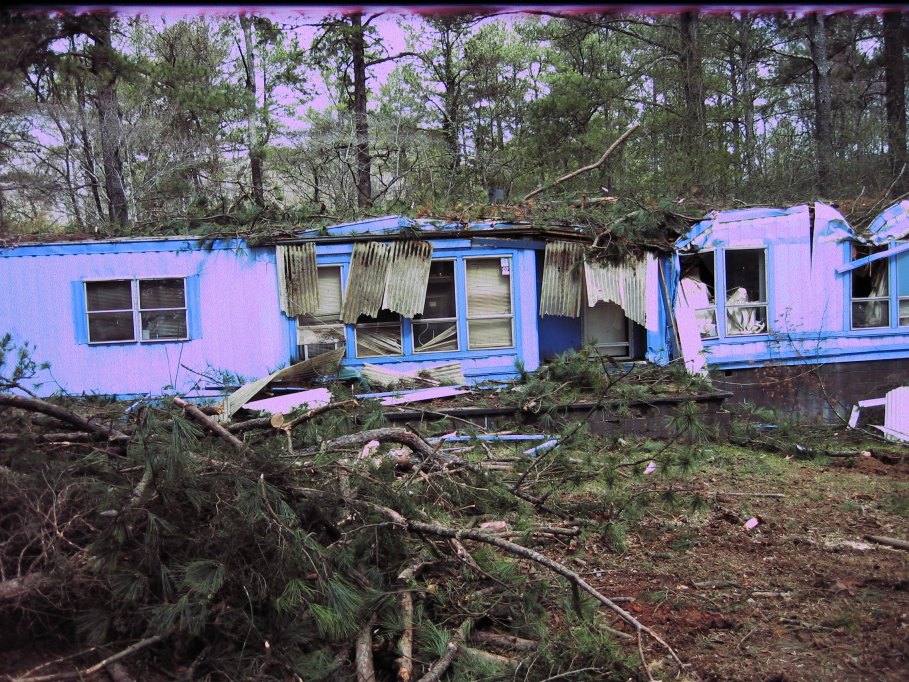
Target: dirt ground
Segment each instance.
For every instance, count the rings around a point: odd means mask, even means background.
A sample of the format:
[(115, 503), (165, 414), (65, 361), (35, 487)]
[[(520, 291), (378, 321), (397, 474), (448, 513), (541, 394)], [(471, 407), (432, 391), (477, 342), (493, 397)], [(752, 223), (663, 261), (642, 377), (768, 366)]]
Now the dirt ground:
[[(827, 463), (791, 461), (781, 456), (738, 451), (715, 458), (714, 463), (688, 483), (712, 492), (735, 492), (741, 495), (719, 495), (710, 509), (690, 516), (649, 518), (628, 540), (627, 551), (618, 557), (599, 551), (589, 543), (571, 558), (590, 582), (605, 594), (633, 598), (623, 605), (671, 644), (689, 667), (681, 673), (656, 646), (646, 646), (644, 651), (654, 678), (710, 681), (909, 680), (909, 552), (867, 542), (865, 535), (909, 539), (909, 461), (891, 465), (867, 456)], [(750, 496), (741, 493), (783, 493), (785, 498)], [(756, 518), (759, 524), (749, 531), (741, 521)]]

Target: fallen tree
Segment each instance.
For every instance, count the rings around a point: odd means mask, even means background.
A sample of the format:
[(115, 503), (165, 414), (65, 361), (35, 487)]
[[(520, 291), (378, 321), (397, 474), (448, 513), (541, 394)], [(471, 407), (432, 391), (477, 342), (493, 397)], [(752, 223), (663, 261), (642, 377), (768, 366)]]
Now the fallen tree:
[[(487, 444), (450, 447), (413, 429), (362, 426), (375, 423), (374, 409), (351, 399), (240, 428), (220, 423), (181, 399), (124, 413), (123, 405), (92, 406), (95, 418), (81, 416), (78, 400), (59, 405), (31, 398), (6, 402), (0, 413), (0, 434), (10, 436), (0, 458), (0, 623), (26, 640), (66, 633), (85, 653), (51, 669), (16, 671), (22, 680), (71, 678), (117, 664), (116, 673), (141, 679), (150, 653), (170, 671), (189, 670), (198, 677), (276, 679), (439, 679), (452, 673), (474, 679), (495, 666), (514, 668), (529, 658), (545, 661), (527, 680), (592, 668), (634, 675), (636, 636), (669, 664), (682, 665), (668, 641), (547, 550), (563, 551), (593, 533), (611, 538), (632, 509), (657, 491), (629, 492), (622, 483), (630, 470), (643, 469), (640, 452), (602, 451), (575, 423), (559, 435), (560, 445), (537, 458), (497, 456)], [(603, 480), (601, 500), (572, 497), (572, 483)], [(692, 455), (689, 445), (677, 452), (668, 446), (655, 455), (662, 467)], [(61, 440), (61, 420), (91, 436), (86, 440)], [(590, 634), (573, 644), (571, 627), (586, 628)], [(567, 580), (568, 611), (561, 604), (567, 592), (555, 579)], [(558, 628), (547, 625), (552, 613), (561, 613)], [(284, 437), (294, 428), (294, 450)], [(34, 412), (53, 417), (33, 422)], [(616, 643), (633, 643), (625, 652)]]

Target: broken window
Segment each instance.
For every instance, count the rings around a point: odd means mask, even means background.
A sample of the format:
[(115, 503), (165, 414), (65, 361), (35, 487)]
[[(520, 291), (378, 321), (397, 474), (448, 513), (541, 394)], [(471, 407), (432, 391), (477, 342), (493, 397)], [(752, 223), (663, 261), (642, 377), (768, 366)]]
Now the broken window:
[(716, 319), (715, 286), (715, 257), (714, 252), (708, 251), (680, 256), (682, 274), (680, 284), (681, 294), (687, 302), (688, 306), (693, 308), (701, 338), (711, 338), (718, 337)]
[(513, 346), (511, 282), (511, 258), (498, 258), (466, 259), (467, 316), (469, 349), (486, 349), (505, 348)]
[(765, 251), (760, 249), (725, 250), (726, 330), (727, 335), (759, 334), (767, 331), (767, 309)]
[(369, 357), (397, 356), (403, 354), (401, 316), (397, 313), (382, 308), (376, 317), (360, 315), (355, 326), (356, 336), (356, 354), (358, 358)]
[(319, 303), (314, 313), (297, 317), (297, 333), (298, 355), (301, 359), (309, 359), (322, 353), (334, 350), (345, 345), (345, 329), (340, 320), (342, 300), (341, 266), (321, 266), (317, 271)]
[(630, 340), (630, 329), (631, 321), (627, 318), (623, 309), (617, 304), (610, 302), (598, 301), (594, 307), (586, 307), (584, 311), (584, 328), (585, 338), (595, 344), (597, 349), (603, 354), (615, 357), (628, 357), (632, 356)]
[(117, 342), (182, 340), (188, 338), (188, 332), (185, 278), (180, 278), (134, 280), (128, 279), (84, 282), (88, 337), (88, 343), (110, 343)]
[(412, 325), (414, 352), (458, 351), (457, 309), (456, 304), (454, 261), (433, 261), (431, 265), (422, 314), (415, 314)]
[[(851, 274), (852, 294), (851, 316), (853, 329), (884, 327), (890, 327), (889, 302), (889, 258), (882, 258), (853, 269)], [(886, 246), (875, 247), (866, 245), (854, 244), (852, 248), (852, 261), (877, 253), (886, 251)]]

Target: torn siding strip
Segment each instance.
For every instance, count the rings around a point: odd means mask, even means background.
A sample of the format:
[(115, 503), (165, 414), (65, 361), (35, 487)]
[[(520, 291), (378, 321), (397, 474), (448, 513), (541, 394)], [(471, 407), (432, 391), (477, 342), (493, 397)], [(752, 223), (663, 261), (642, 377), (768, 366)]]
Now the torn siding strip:
[(352, 254), (346, 290), (341, 313), (341, 320), (346, 323), (353, 324), (361, 314), (376, 317), (382, 305), (391, 250), (388, 245), (376, 242), (355, 243)]
[(311, 243), (295, 245), (277, 245), (276, 250), (276, 258), (280, 303), (282, 311), (290, 317), (314, 313), (318, 307), (319, 301), (315, 246)]
[(646, 327), (649, 317), (653, 318), (656, 313), (655, 307), (649, 303), (648, 292), (648, 281), (650, 285), (650, 292), (655, 301), (656, 291), (656, 261), (652, 254), (648, 253), (646, 258), (617, 265), (587, 262), (584, 264), (588, 306), (593, 307), (600, 301), (615, 303), (623, 309), (627, 317)]
[(571, 317), (580, 316), (582, 279), (580, 266), (583, 258), (584, 246), (574, 242), (554, 241), (546, 244), (545, 252), (541, 298), (539, 316), (552, 315)]
[(412, 318), (417, 314), (422, 314), (424, 305), (433, 251), (432, 245), (426, 241), (405, 240), (394, 243), (387, 272), (383, 308), (396, 312), (407, 318)]

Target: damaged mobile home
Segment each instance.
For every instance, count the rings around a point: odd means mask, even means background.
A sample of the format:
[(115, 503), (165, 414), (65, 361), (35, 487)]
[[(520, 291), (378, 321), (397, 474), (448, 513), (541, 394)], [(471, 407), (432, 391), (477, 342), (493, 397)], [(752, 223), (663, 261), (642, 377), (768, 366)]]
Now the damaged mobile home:
[[(909, 242), (909, 201), (887, 209), (865, 232), (857, 233), (836, 210), (823, 204), (782, 209), (755, 208), (712, 213), (664, 252), (649, 251), (617, 263), (589, 258), (590, 239), (582, 230), (491, 222), (455, 224), (393, 216), (301, 232), (252, 245), (241, 239), (202, 242), (193, 238), (143, 238), (22, 244), (0, 249), (0, 277), (8, 293), (0, 304), (0, 330), (34, 346), (33, 356), (52, 364), (38, 392), (144, 395), (173, 391), (196, 396), (213, 395), (226, 376), (269, 377), (280, 367), (326, 356), (340, 361), (343, 376), (360, 376), (379, 386), (403, 375), (431, 377), (428, 385), (463, 384), (514, 377), (518, 360), (528, 372), (555, 355), (589, 342), (614, 359), (665, 364), (678, 357), (693, 373), (716, 369), (717, 383), (743, 399), (792, 405), (814, 416), (826, 415), (833, 397), (845, 406), (909, 381), (899, 361), (909, 357)], [(805, 382), (794, 379), (810, 364), (829, 375), (831, 383), (823, 405), (801, 395)], [(854, 379), (845, 379), (839, 396), (836, 377), (856, 371), (880, 379), (863, 394)]]

